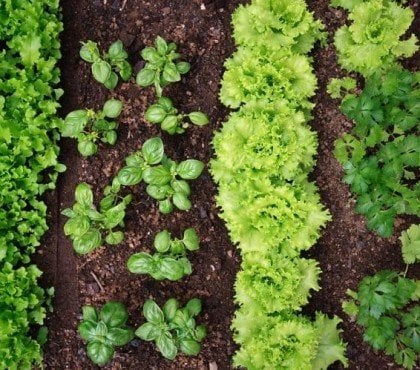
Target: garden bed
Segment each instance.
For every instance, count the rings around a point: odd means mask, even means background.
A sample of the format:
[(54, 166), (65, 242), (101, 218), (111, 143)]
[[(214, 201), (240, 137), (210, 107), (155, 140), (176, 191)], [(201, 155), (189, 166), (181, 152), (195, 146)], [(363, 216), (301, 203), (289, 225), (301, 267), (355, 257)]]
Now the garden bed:
[[(131, 62), (137, 72), (141, 67), (139, 52), (159, 35), (178, 44), (192, 67), (183, 81), (168, 88), (168, 95), (182, 111), (201, 110), (209, 115), (211, 122), (207, 127), (192, 127), (187, 134), (179, 136), (162, 135), (168, 155), (174, 159), (196, 158), (208, 163), (213, 154), (210, 143), (215, 131), (225, 119), (229, 111), (218, 102), (219, 82), (222, 76), (224, 60), (234, 51), (230, 28), (231, 13), (241, 1), (156, 1), (80, 0), (76, 2), (67, 0), (62, 2), (65, 30), (62, 36), (62, 87), (64, 91), (62, 114), (83, 107), (99, 109), (107, 98), (116, 97), (124, 103), (116, 147), (100, 147), (97, 155), (84, 160), (77, 152), (75, 141), (67, 139), (61, 141), (61, 160), (69, 170), (59, 178), (57, 191), (49, 197), (50, 229), (43, 246), (38, 252), (37, 263), (44, 272), (44, 283), (56, 287), (55, 310), (48, 320), (50, 335), (44, 354), (46, 369), (86, 369), (95, 368), (85, 355), (85, 347), (76, 332), (82, 304), (101, 305), (110, 299), (125, 302), (130, 314), (130, 324), (136, 327), (141, 323), (141, 307), (146, 299), (153, 298), (160, 304), (170, 297), (176, 297), (184, 303), (192, 297), (202, 298), (204, 307), (202, 321), (207, 325), (209, 334), (198, 357), (180, 356), (173, 362), (163, 359), (152, 344), (135, 340), (118, 351), (106, 369), (205, 369), (215, 365), (220, 369), (232, 369), (231, 360), (235, 347), (229, 327), (235, 307), (233, 301), (233, 286), (240, 262), (238, 253), (231, 243), (223, 222), (218, 218), (214, 198), (216, 189), (207, 169), (192, 186), (192, 209), (188, 212), (177, 212), (166, 216), (159, 213), (156, 202), (146, 195), (142, 184), (133, 188), (134, 198), (126, 216), (126, 238), (120, 246), (101, 248), (86, 256), (75, 257), (69, 240), (62, 233), (65, 217), (60, 215), (60, 210), (73, 205), (75, 184), (84, 181), (93, 185), (97, 196), (123, 165), (126, 156), (139, 148), (146, 139), (160, 134), (160, 129), (143, 119), (144, 110), (154, 101), (153, 89), (140, 88), (131, 81), (110, 92), (93, 80), (89, 65), (79, 58), (80, 41), (95, 40), (104, 48), (117, 39), (121, 39), (129, 52)], [(311, 316), (317, 310), (343, 318), (343, 338), (348, 344), (347, 352), (351, 369), (398, 369), (390, 357), (375, 353), (362, 339), (362, 331), (342, 312), (341, 305), (348, 288), (355, 289), (363, 277), (384, 268), (404, 270), (397, 236), (414, 220), (407, 218), (398, 218), (393, 238), (384, 239), (367, 230), (364, 218), (354, 213), (354, 202), (347, 186), (342, 183), (342, 169), (332, 154), (334, 141), (351, 128), (351, 123), (340, 113), (337, 102), (331, 99), (326, 92), (326, 85), (330, 78), (343, 75), (337, 64), (334, 45), (314, 50), (314, 67), (320, 86), (315, 102), (314, 119), (311, 124), (318, 134), (320, 145), (313, 179), (317, 182), (323, 202), (332, 214), (332, 220), (309, 256), (319, 261), (322, 270), (321, 291), (314, 294), (305, 312)], [(126, 268), (126, 261), (131, 254), (152, 247), (154, 234), (166, 228), (178, 237), (187, 227), (194, 227), (200, 236), (201, 248), (191, 256), (193, 274), (179, 282), (157, 282), (146, 276), (132, 275)], [(309, 8), (325, 23), (330, 34), (345, 22), (345, 12), (328, 7), (328, 1), (309, 1)], [(419, 272), (410, 267), (409, 276), (419, 276)]]

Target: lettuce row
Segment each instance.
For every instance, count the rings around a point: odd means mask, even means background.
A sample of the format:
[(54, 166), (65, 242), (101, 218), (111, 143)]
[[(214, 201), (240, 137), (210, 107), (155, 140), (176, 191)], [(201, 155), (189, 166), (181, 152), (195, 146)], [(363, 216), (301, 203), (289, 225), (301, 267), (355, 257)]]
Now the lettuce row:
[(340, 320), (318, 313), (314, 322), (299, 313), (308, 300), (311, 291), (320, 289), (318, 282), (321, 270), (315, 260), (300, 258), (301, 252), (310, 248), (320, 236), (320, 230), (331, 217), (322, 205), (316, 186), (307, 179), (314, 165), (314, 156), (317, 151), (317, 137), (307, 124), (313, 105), (309, 100), (315, 93), (317, 82), (311, 66), (311, 59), (304, 54), (310, 51), (316, 41), (325, 39), (321, 23), (314, 20), (303, 1), (287, 1), (254, 0), (250, 5), (240, 6), (233, 15), (233, 34), (239, 47), (236, 53), (226, 61), (220, 96), (222, 103), (231, 108), (239, 108), (215, 135), (213, 142), (216, 157), (211, 163), (211, 173), (218, 186), (217, 204), (221, 209), (220, 217), (226, 222), (232, 241), (238, 244), (242, 257), (242, 264), (235, 283), (235, 300), (239, 307), (232, 324), (235, 341), (241, 346), (234, 358), (235, 365), (253, 369), (324, 369), (337, 360), (347, 364), (337, 326)]
[(45, 306), (49, 301), (50, 290), (46, 291), (37, 285), (41, 272), (35, 265), (28, 265), (31, 255), (40, 243), (40, 239), (47, 229), (46, 218), (47, 209), (40, 197), (46, 190), (54, 188), (58, 172), (65, 169), (57, 161), (59, 149), (56, 143), (58, 136), (56, 129), (60, 121), (56, 115), (59, 105), (57, 101), (63, 91), (54, 87), (59, 81), (59, 70), (56, 65), (60, 52), (59, 34), (63, 26), (59, 18), (59, 0), (2, 0), (0, 4), (0, 369), (28, 369), (41, 364), (42, 359), (40, 345), (41, 339), (35, 340), (30, 333), (31, 325), (42, 325), (45, 317)]
[(413, 33), (406, 41), (400, 39), (408, 29), (414, 17), (413, 11), (409, 7), (404, 7), (392, 0), (332, 0), (331, 4), (336, 7), (341, 7), (350, 11), (348, 18), (352, 21), (350, 25), (345, 25), (338, 29), (335, 35), (335, 44), (337, 49), (339, 62), (345, 70), (358, 72), (365, 76), (387, 68), (396, 65), (398, 57), (411, 57), (418, 48), (416, 44), (418, 40)]

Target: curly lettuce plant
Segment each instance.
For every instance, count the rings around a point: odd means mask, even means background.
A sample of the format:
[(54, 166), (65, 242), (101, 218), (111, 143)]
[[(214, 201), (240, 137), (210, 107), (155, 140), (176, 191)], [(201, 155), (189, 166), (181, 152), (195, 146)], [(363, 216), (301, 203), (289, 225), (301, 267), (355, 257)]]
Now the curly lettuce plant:
[(408, 29), (414, 17), (413, 11), (408, 7), (404, 7), (392, 0), (358, 0), (354, 1), (344, 0), (332, 0), (332, 5), (336, 7), (342, 7), (350, 11), (348, 18), (352, 21), (350, 25), (345, 25), (338, 29), (335, 35), (335, 44), (337, 49), (339, 62), (341, 66), (349, 71), (357, 71), (366, 77), (379, 70), (387, 68), (396, 64), (399, 57), (411, 57), (418, 49), (416, 36), (412, 34), (408, 40), (400, 40)]
[(127, 267), (130, 272), (137, 274), (148, 274), (157, 280), (167, 279), (172, 281), (176, 281), (181, 279), (192, 272), (192, 267), (190, 262), (186, 256), (188, 251), (195, 251), (199, 249), (199, 239), (194, 229), (190, 228), (184, 231), (183, 239), (172, 239), (170, 233), (166, 230), (157, 233), (154, 240), (154, 246), (157, 252), (152, 255), (145, 252), (136, 253), (130, 256), (127, 262)]
[[(131, 194), (124, 197), (118, 196), (120, 184), (115, 180), (113, 186), (105, 190), (105, 197), (101, 200), (99, 210), (97, 208), (94, 203), (94, 196), (90, 185), (86, 183), (81, 183), (76, 187), (75, 194), (75, 203), (72, 208), (67, 208), (61, 213), (69, 218), (64, 226), (64, 233), (72, 239), (74, 250), (79, 254), (86, 254), (91, 252), (102, 245), (104, 240), (107, 244), (114, 245), (121, 243), (124, 237), (124, 233), (116, 228), (124, 226), (125, 209), (132, 199)], [(105, 234), (105, 238), (103, 240), (103, 234)]]
[(121, 101), (115, 99), (111, 99), (106, 101), (102, 109), (96, 112), (91, 109), (86, 109), (73, 111), (68, 114), (60, 126), (61, 136), (68, 137), (77, 139), (79, 153), (86, 157), (97, 153), (97, 142), (100, 138), (102, 142), (114, 145), (117, 139), (117, 134), (116, 130), (118, 123), (112, 120), (107, 120), (117, 118), (121, 113), (123, 105)]
[(135, 335), (146, 341), (154, 341), (158, 349), (164, 357), (170, 360), (174, 360), (179, 351), (189, 356), (195, 356), (201, 351), (201, 343), (207, 335), (207, 331), (205, 325), (196, 325), (195, 317), (201, 312), (202, 307), (200, 299), (194, 298), (188, 301), (186, 305), (181, 308), (179, 303), (176, 299), (170, 298), (161, 309), (153, 300), (147, 300), (143, 306), (143, 314), (147, 321), (136, 330)]
[(124, 346), (134, 338), (134, 330), (126, 326), (128, 315), (126, 308), (122, 303), (111, 301), (104, 304), (100, 312), (92, 306), (88, 305), (82, 308), (83, 317), (78, 326), (78, 332), (82, 339), (87, 342), (87, 355), (96, 365), (103, 366), (111, 360), (114, 354), (115, 347), (120, 346)]
[(233, 36), (237, 45), (242, 45), (253, 48), (263, 46), (263, 47), (280, 53), (290, 49), (292, 53), (305, 54), (309, 52), (317, 40), (324, 40), (326, 35), (321, 31), (325, 28), (319, 20), (315, 20), (312, 13), (308, 11), (305, 1), (301, 0), (289, 1), (291, 0), (256, 0), (248, 5), (240, 5), (233, 14), (232, 18), (233, 32)]
[(92, 64), (91, 69), (94, 79), (109, 89), (114, 89), (118, 83), (118, 74), (124, 82), (130, 79), (132, 72), (131, 66), (127, 60), (128, 59), (128, 55), (124, 48), (123, 43), (119, 40), (112, 43), (109, 48), (107, 53), (101, 53), (96, 42), (89, 40), (86, 42), (82, 42), (82, 46), (80, 50), (80, 57), (85, 61)]

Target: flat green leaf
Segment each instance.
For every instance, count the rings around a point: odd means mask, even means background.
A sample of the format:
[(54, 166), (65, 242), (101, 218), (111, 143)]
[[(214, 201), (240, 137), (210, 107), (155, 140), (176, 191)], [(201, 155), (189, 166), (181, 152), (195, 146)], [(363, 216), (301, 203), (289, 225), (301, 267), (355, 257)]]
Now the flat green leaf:
[(170, 233), (166, 230), (163, 230), (155, 235), (154, 242), (154, 246), (158, 252), (163, 253), (167, 252), (169, 250), (171, 241), (171, 237)]
[(86, 110), (77, 110), (69, 113), (65, 118), (60, 127), (60, 132), (63, 137), (70, 137), (75, 138), (78, 134), (82, 132), (88, 122), (88, 118)]
[(184, 275), (184, 269), (183, 265), (173, 258), (166, 257), (162, 259), (160, 266), (159, 272), (166, 278), (172, 281), (176, 281), (181, 279)]
[(92, 206), (94, 197), (93, 198), (93, 193), (91, 187), (91, 186), (86, 183), (81, 183), (79, 184), (78, 184), (75, 190), (75, 200), (84, 207), (88, 208)]
[(65, 235), (76, 237), (79, 237), (86, 233), (90, 228), (91, 224), (88, 217), (80, 215), (77, 215), (66, 222), (64, 226), (64, 231)]
[(143, 340), (148, 341), (153, 341), (157, 339), (161, 334), (161, 331), (158, 326), (148, 322), (146, 322), (146, 323), (142, 325), (136, 330), (135, 335)]
[(111, 72), (108, 79), (104, 82), (104, 86), (108, 89), (112, 90), (113, 89), (117, 86), (118, 82), (118, 76), (115, 72), (111, 71)]
[(201, 112), (193, 112), (188, 115), (188, 116), (192, 123), (199, 126), (203, 126), (208, 124), (209, 122), (208, 116)]
[(134, 338), (134, 332), (132, 329), (128, 328), (124, 328), (112, 327), (114, 328), (110, 328), (106, 336), (107, 339), (115, 346), (124, 346)]
[(143, 308), (143, 314), (147, 321), (151, 323), (156, 325), (161, 324), (164, 322), (164, 316), (162, 311), (158, 305), (152, 300), (149, 299), (144, 303)]
[(87, 347), (87, 354), (90, 359), (96, 364), (100, 366), (104, 366), (106, 363), (110, 361), (113, 356), (114, 352), (114, 348), (113, 347), (103, 343), (95, 341), (96, 342), (90, 342)]
[(201, 174), (203, 170), (204, 166), (203, 162), (197, 160), (191, 159), (179, 163), (177, 167), (177, 174), (184, 179), (189, 180), (198, 178)]
[(128, 318), (128, 314), (124, 304), (119, 302), (111, 301), (104, 304), (100, 313), (100, 318), (105, 322), (108, 327), (119, 327), (125, 324)]
[(187, 249), (191, 251), (194, 251), (199, 249), (199, 240), (198, 236), (196, 232), (193, 228), (189, 228), (184, 231), (183, 240), (182, 240)]
[(148, 122), (155, 123), (160, 123), (166, 118), (167, 114), (166, 110), (162, 107), (160, 105), (154, 104), (156, 105), (152, 105), (146, 110), (145, 114), (145, 118)]
[(100, 246), (102, 242), (102, 238), (99, 230), (95, 229), (91, 229), (82, 235), (82, 236), (74, 238), (73, 243), (74, 250), (79, 254), (86, 254), (92, 251)]
[(201, 312), (202, 308), (201, 300), (197, 298), (194, 298), (189, 301), (188, 302), (185, 307), (191, 316), (196, 316)]
[(164, 146), (162, 141), (160, 137), (154, 137), (145, 141), (142, 147), (141, 151), (144, 158), (146, 162), (150, 165), (155, 165), (161, 162), (164, 154)]
[(188, 197), (189, 196), (191, 192), (189, 184), (186, 181), (182, 180), (173, 180), (171, 183), (171, 187), (173, 188), (174, 192), (181, 193)]
[(161, 124), (161, 129), (167, 132), (172, 135), (176, 133), (178, 133), (178, 128), (180, 127), (181, 123), (180, 119), (175, 115), (168, 115), (163, 121)]
[(180, 74), (186, 74), (190, 69), (190, 64), (187, 62), (182, 62), (184, 61), (176, 63), (176, 67), (177, 69)]
[(187, 210), (191, 209), (192, 206), (191, 202), (184, 194), (180, 193), (175, 193), (173, 196), (173, 202), (174, 204), (178, 209), (186, 211)]
[(172, 177), (171, 173), (165, 168), (161, 165), (154, 167), (150, 167), (145, 170), (143, 174), (143, 178), (144, 180), (147, 184), (156, 185), (160, 186), (168, 184), (171, 181)]
[(97, 152), (97, 145), (91, 141), (87, 140), (83, 140), (78, 142), (78, 150), (81, 155), (85, 157), (87, 157), (93, 155)]
[(151, 85), (155, 82), (156, 73), (154, 70), (146, 68), (140, 70), (137, 75), (136, 78), (136, 82), (139, 86), (146, 87)]
[(141, 182), (143, 176), (143, 172), (141, 168), (137, 167), (130, 166), (126, 166), (121, 169), (118, 173), (117, 177), (121, 185), (130, 186), (135, 185)]
[(82, 307), (82, 310), (83, 320), (87, 320), (95, 322), (98, 321), (98, 315), (96, 310), (93, 306), (87, 305), (86, 305)]
[(165, 318), (169, 321), (171, 321), (175, 316), (176, 312), (179, 308), (179, 303), (175, 298), (171, 298), (167, 300), (163, 307), (163, 311)]
[(123, 106), (122, 102), (120, 100), (114, 99), (110, 99), (105, 102), (105, 103), (103, 107), (103, 112), (105, 116), (110, 118), (114, 118), (118, 117), (121, 113)]
[(175, 64), (171, 62), (172, 63), (166, 63), (164, 67), (162, 76), (165, 81), (170, 82), (176, 82), (181, 80), (181, 76)]
[(173, 210), (173, 205), (169, 198), (165, 200), (159, 201), (159, 211), (163, 214), (168, 214), (172, 212)]
[(117, 231), (115, 232), (111, 232), (106, 236), (105, 240), (107, 244), (114, 245), (120, 244), (124, 239), (124, 233), (121, 231)]
[(162, 200), (168, 197), (168, 196), (171, 192), (171, 188), (167, 185), (163, 186), (152, 185), (148, 185), (146, 189), (147, 194), (153, 198), (158, 200)]
[(168, 359), (172, 360), (176, 357), (177, 353), (177, 348), (173, 339), (170, 335), (169, 333), (164, 333), (158, 337), (156, 341), (156, 344), (159, 350), (164, 357)]
[(93, 341), (97, 339), (96, 330), (97, 325), (95, 322), (91, 321), (82, 321), (78, 326), (78, 332), (81, 337), (83, 340), (88, 342)]
[(138, 274), (146, 274), (151, 272), (154, 268), (154, 263), (153, 259), (149, 254), (142, 252), (131, 255), (127, 262), (127, 267), (130, 272)]
[(180, 342), (180, 350), (187, 355), (192, 356), (197, 356), (201, 349), (201, 344), (194, 340), (190, 339), (185, 339)]
[(110, 64), (102, 60), (98, 60), (93, 63), (91, 69), (92, 67), (92, 72), (94, 79), (103, 84), (110, 78), (112, 70)]

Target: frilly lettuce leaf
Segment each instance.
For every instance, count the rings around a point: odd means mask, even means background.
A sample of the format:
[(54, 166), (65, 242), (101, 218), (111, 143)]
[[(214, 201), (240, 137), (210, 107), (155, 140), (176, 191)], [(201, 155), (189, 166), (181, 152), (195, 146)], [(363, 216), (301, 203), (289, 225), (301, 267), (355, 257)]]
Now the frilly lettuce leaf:
[(298, 108), (309, 111), (314, 105), (307, 100), (315, 94), (317, 82), (308, 57), (296, 54), (286, 55), (279, 53), (271, 53), (261, 48), (251, 50), (245, 47), (239, 47), (233, 56), (225, 62), (226, 71), (223, 77), (220, 93), (220, 100), (225, 105), (232, 108), (236, 108), (245, 103), (262, 100), (271, 102), (283, 99), (287, 100), (291, 108)]
[(301, 54), (308, 53), (313, 47), (316, 41), (325, 39), (325, 33), (321, 32), (324, 28), (322, 24), (319, 20), (315, 21), (311, 12), (308, 12), (305, 1), (301, 0), (292, 1), (288, 0), (255, 0), (249, 5), (244, 6), (240, 5), (232, 16), (233, 34), (236, 44), (251, 47), (259, 47), (263, 44), (265, 48), (278, 52), (285, 53), (289, 52)]

